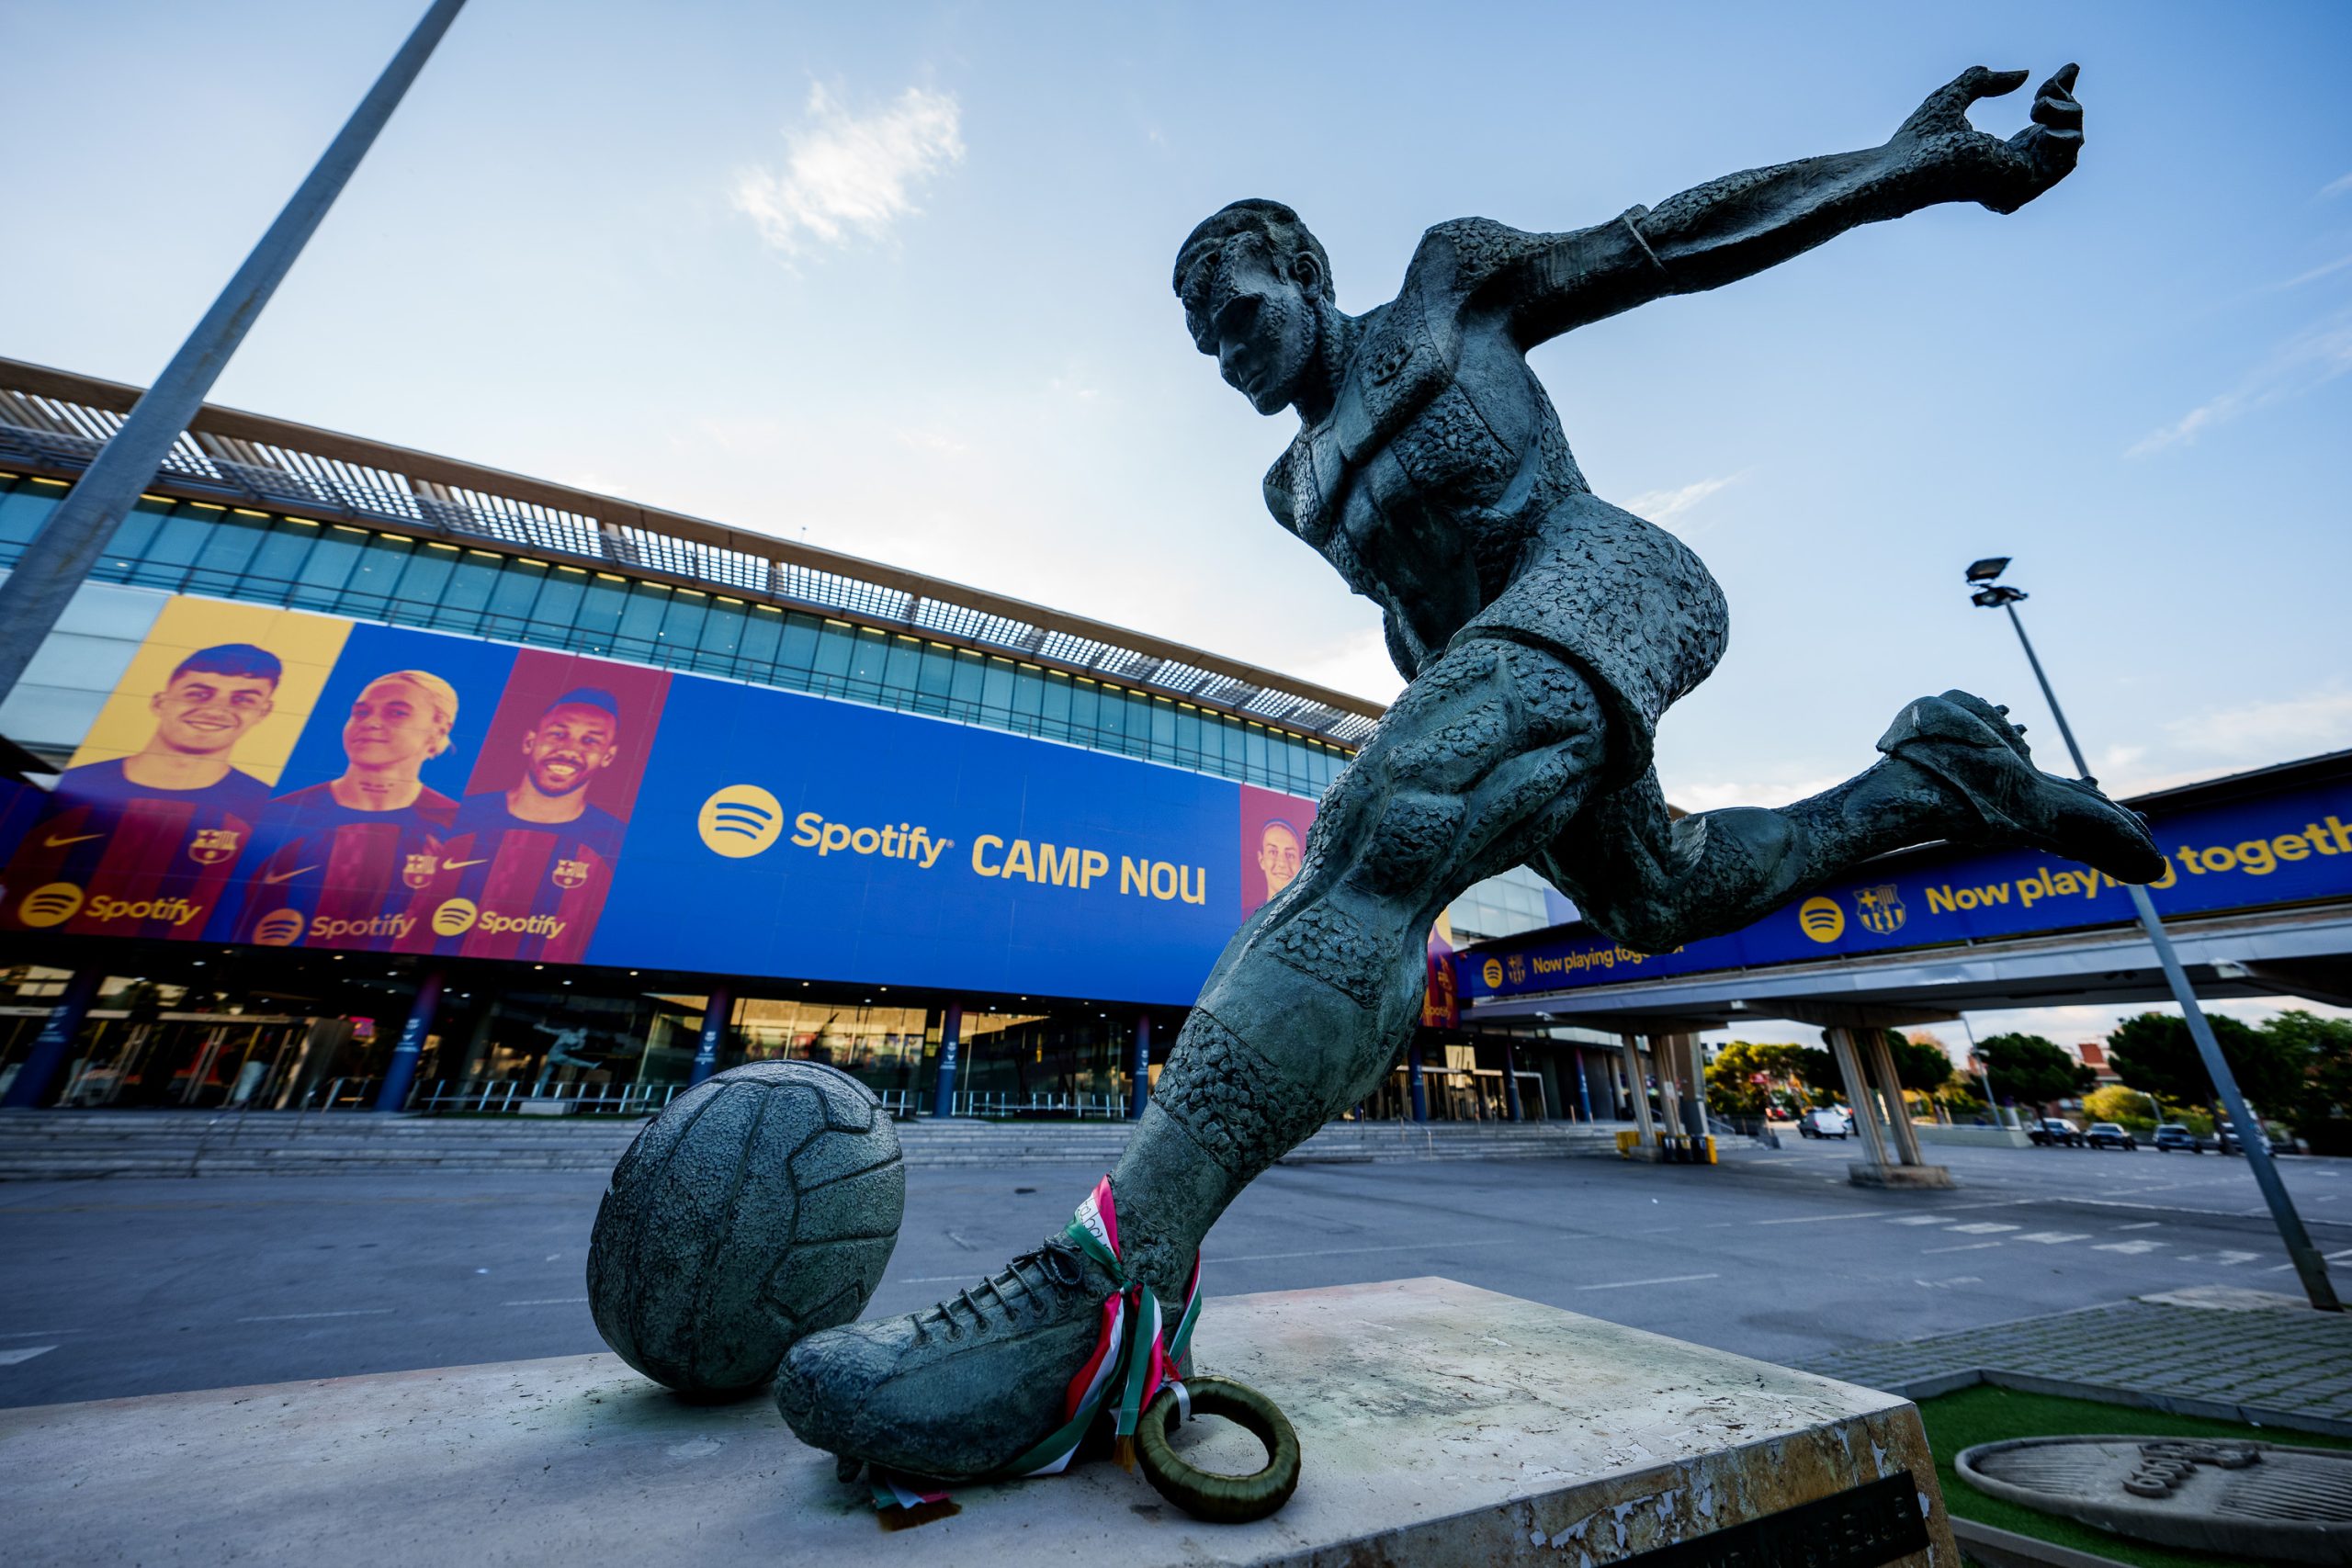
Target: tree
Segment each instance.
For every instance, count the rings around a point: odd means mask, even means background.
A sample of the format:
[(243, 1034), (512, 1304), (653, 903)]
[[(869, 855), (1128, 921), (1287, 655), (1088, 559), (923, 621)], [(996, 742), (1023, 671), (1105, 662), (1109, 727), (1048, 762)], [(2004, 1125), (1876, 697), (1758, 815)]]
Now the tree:
[(1831, 1052), (1823, 1047), (1798, 1047), (1799, 1055), (1795, 1076), (1811, 1093), (1815, 1105), (1830, 1105), (1841, 1101), (1845, 1095), (1843, 1077)]
[(1733, 1041), (1720, 1049), (1705, 1070), (1710, 1108), (1732, 1116), (1762, 1116), (1771, 1101), (1776, 1080), (1783, 1083), (1796, 1075), (1802, 1046)]
[(1989, 1073), (1995, 1094), (2022, 1106), (2038, 1107), (2083, 1093), (2096, 1083), (2096, 1074), (2045, 1037), (2014, 1032), (1991, 1036), (1978, 1043), (1977, 1054)]
[(1899, 1084), (1904, 1090), (1929, 1095), (1943, 1088), (1954, 1077), (1951, 1060), (1942, 1046), (1932, 1040), (1914, 1041), (1898, 1032), (1888, 1031), (1887, 1040)]
[(2290, 1010), (2265, 1022), (2261, 1032), (2273, 1037), (2303, 1064), (2303, 1078), (2293, 1105), (2286, 1113), (2291, 1129), (2318, 1154), (2352, 1155), (2352, 1020), (2324, 1019), (2301, 1010)]
[(2083, 1098), (2085, 1114), (2094, 1120), (2115, 1122), (2138, 1131), (2152, 1128), (2160, 1116), (2153, 1098), (2139, 1091), (2118, 1085), (2110, 1085), (2096, 1089)]
[[(2160, 1102), (2191, 1105), (2213, 1104), (2217, 1094), (2183, 1016), (2150, 1010), (2125, 1020), (2109, 1036), (2109, 1063), (2124, 1083), (2155, 1096)], [(2258, 1030), (2226, 1015), (2208, 1013), (2208, 1021), (2240, 1089), (2260, 1115), (2286, 1116), (2301, 1102), (2308, 1045), (2292, 1028), (2283, 1034)]]

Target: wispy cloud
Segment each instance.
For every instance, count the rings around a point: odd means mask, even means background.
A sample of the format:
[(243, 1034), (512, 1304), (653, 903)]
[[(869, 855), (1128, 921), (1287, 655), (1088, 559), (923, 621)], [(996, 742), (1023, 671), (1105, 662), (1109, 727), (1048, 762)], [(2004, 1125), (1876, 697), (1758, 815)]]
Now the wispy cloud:
[(2347, 173), (2331, 182), (2321, 189), (2317, 196), (2323, 198), (2330, 197), (2352, 192), (2352, 173)]
[(812, 244), (844, 246), (854, 238), (879, 239), (898, 220), (919, 211), (912, 196), (922, 186), (963, 159), (966, 149), (960, 134), (960, 107), (955, 96), (910, 86), (890, 105), (862, 116), (854, 113), (827, 85), (813, 85), (801, 127), (786, 131), (787, 152), (782, 169), (753, 168), (739, 175), (730, 197), (736, 209), (752, 220), (768, 244), (788, 254), (799, 254)]
[(1675, 807), (1694, 813), (1735, 807), (1781, 807), (1817, 795), (1845, 781), (1842, 774), (1776, 779), (1741, 779), (1673, 783), (1668, 790), (1668, 799)]
[(1623, 505), (1637, 515), (1662, 525), (1670, 525), (1716, 493), (1736, 482), (1744, 474), (1736, 473), (1728, 476), (1703, 479), (1675, 489), (1645, 491), (1627, 499)]
[(2148, 434), (2128, 449), (2127, 457), (2143, 457), (2174, 446), (2191, 443), (2204, 432), (2256, 410), (2297, 398), (2352, 370), (2352, 312), (2339, 311), (2305, 328), (2284, 343), (2233, 389), (2194, 409), (2175, 421)]
[(2287, 279), (2274, 287), (2276, 290), (2290, 289), (2331, 275), (2352, 265), (2352, 254), (2347, 254)]

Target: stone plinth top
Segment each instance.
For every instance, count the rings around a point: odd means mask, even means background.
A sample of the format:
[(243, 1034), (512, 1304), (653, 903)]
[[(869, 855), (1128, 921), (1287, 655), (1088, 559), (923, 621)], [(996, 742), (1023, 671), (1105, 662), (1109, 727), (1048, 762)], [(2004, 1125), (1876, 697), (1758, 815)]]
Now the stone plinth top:
[[(685, 1404), (603, 1354), (0, 1411), (0, 1554), (11, 1562), (488, 1563), (638, 1562), (940, 1564), (1457, 1562), (1605, 1564), (1909, 1472), (1870, 1494), (1882, 1521), (1897, 1495), (1925, 1525), (1932, 1551), (1869, 1555), (1869, 1509), (1857, 1493), (1842, 1521), (1800, 1517), (1866, 1542), (1852, 1566), (1957, 1564), (1915, 1410), (1897, 1398), (1433, 1278), (1211, 1300), (1198, 1333), (1198, 1366), (1264, 1389), (1301, 1433), (1305, 1473), (1295, 1499), (1273, 1519), (1238, 1528), (1197, 1524), (1107, 1461), (1052, 1479), (958, 1492), (959, 1514), (910, 1529), (884, 1531), (863, 1489), (840, 1483), (831, 1458), (800, 1446), (763, 1398), (717, 1407)], [(1243, 1469), (1255, 1445), (1220, 1432), (1208, 1462)]]

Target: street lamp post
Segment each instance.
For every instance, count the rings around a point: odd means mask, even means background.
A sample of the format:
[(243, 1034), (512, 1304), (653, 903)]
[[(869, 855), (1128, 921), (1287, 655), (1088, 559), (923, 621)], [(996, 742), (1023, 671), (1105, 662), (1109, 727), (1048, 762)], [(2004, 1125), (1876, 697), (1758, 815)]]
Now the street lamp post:
[[(2329, 1280), (2324, 1258), (2314, 1247), (2271, 1159), (2266, 1134), (2251, 1113), (2148, 893), (2143, 886), (2129, 884), (2124, 886), (2224, 1109), (2312, 1307), (2325, 1311), (2343, 1311)], [(2016, 604), (2029, 596), (2024, 591), (1998, 582), (2011, 558), (1987, 558), (1969, 566), (1965, 580), (1975, 588), (1971, 601), (1979, 607), (2005, 609), (2080, 777), (2090, 783), (2091, 772), (2017, 611)]]

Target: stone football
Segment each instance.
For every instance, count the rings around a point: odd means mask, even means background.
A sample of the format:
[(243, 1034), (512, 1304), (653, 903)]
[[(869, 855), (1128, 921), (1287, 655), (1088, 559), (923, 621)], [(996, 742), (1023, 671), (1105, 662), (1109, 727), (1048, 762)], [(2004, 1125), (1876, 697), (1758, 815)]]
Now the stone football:
[(768, 1382), (786, 1351), (803, 1335), (854, 1320), (877, 1286), (895, 1244), (904, 1208), (904, 1172), (898, 1134), (872, 1091), (837, 1069), (806, 1061), (754, 1063), (722, 1073), (675, 1100), (641, 1133), (616, 1167), (594, 1224), (587, 1263), (587, 1291), (595, 1325), (611, 1348), (643, 1374), (682, 1393), (720, 1398), (755, 1391)]

